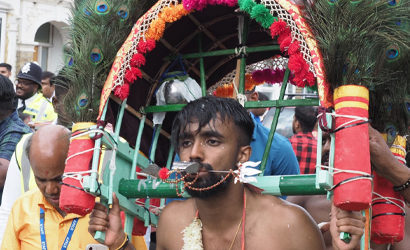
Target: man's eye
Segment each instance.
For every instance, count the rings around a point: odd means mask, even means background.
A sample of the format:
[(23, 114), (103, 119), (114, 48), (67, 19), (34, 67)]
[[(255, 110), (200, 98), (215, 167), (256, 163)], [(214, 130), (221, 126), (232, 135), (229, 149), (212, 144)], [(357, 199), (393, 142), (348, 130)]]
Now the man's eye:
[(181, 144), (182, 147), (187, 147), (191, 145), (191, 141), (182, 141)]
[(211, 140), (213, 139), (209, 140), (208, 139), (208, 144), (212, 145), (213, 146), (219, 145), (221, 143), (219, 141), (215, 140)]

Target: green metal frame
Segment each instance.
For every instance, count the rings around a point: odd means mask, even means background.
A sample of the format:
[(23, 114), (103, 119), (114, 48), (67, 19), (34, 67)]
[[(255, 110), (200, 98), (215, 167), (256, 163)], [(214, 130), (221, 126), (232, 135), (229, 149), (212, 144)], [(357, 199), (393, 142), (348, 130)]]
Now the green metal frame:
[[(96, 147), (102, 145), (106, 151), (113, 150), (111, 157), (115, 157), (116, 170), (109, 168), (109, 161), (103, 166), (102, 183), (98, 181), (95, 173), (84, 178), (84, 189), (94, 195), (100, 197), (100, 202), (108, 207), (112, 202), (112, 191), (116, 192), (120, 202), (121, 209), (126, 212), (125, 232), (131, 235), (134, 217), (144, 221), (145, 225), (157, 225), (158, 217), (149, 211), (149, 198), (162, 198), (161, 207), (165, 202), (165, 198), (177, 198), (177, 188), (180, 194), (183, 190), (183, 184), (170, 184), (148, 177), (148, 179), (136, 179), (136, 167), (145, 168), (149, 165), (149, 160), (140, 154), (139, 150), (146, 117), (142, 116), (134, 149), (120, 139), (119, 134), (127, 100), (123, 100), (115, 127), (115, 133), (109, 135), (113, 138), (111, 142), (104, 137), (96, 141)], [(320, 169), (321, 144), (318, 142), (317, 175), (277, 176), (258, 176), (256, 186), (266, 191), (262, 193), (273, 195), (326, 195), (330, 198), (331, 193), (325, 190), (333, 185), (332, 172)], [(287, 68), (278, 100), (255, 102), (245, 102), (245, 108), (276, 107), (274, 116), (261, 164), (261, 171), (264, 172), (280, 113), (280, 108), (288, 106), (319, 106), (319, 99), (313, 99), (283, 100), (290, 72)], [(202, 44), (201, 35), (198, 35), (198, 53), (182, 55), (182, 58), (199, 58), (202, 96), (206, 96), (206, 77), (204, 63), (204, 58), (206, 57), (236, 54), (235, 49), (206, 52), (202, 52)], [(171, 112), (179, 112), (186, 104), (174, 104), (176, 105), (148, 106), (142, 109), (142, 113)], [(238, 92), (244, 94), (246, 58), (243, 50), (240, 59), (240, 79)], [(279, 45), (247, 48), (245, 53), (279, 50)], [(161, 128), (158, 124), (149, 158), (155, 160), (155, 152)], [(91, 169), (97, 171), (100, 163), (99, 152), (95, 151)], [(174, 149), (171, 144), (166, 167), (171, 168)], [(330, 166), (333, 166), (334, 156), (334, 136), (332, 136), (330, 159)], [(145, 207), (135, 204), (135, 198), (146, 198)], [(243, 36), (243, 42), (246, 43), (248, 33), (247, 29), (248, 25), (244, 25)], [(95, 239), (101, 242), (105, 237), (104, 233), (97, 232)], [(174, 60), (177, 56), (169, 56), (167, 60)], [(106, 106), (101, 119), (105, 120)], [(322, 135), (319, 128), (319, 142), (321, 141)], [(182, 197), (187, 198), (189, 197), (185, 191)], [(249, 21), (249, 17), (245, 17), (245, 24)], [(117, 148), (111, 147), (113, 143)]]

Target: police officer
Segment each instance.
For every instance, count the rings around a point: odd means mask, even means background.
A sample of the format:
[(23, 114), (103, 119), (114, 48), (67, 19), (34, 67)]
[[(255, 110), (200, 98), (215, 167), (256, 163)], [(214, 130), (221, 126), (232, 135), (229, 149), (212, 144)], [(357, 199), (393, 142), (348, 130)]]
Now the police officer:
[(18, 104), (18, 111), (30, 115), (36, 124), (47, 122), (52, 122), (57, 118), (57, 114), (55, 113), (51, 102), (40, 93), (37, 92), (42, 88), (41, 82), (42, 76), (42, 70), (40, 66), (33, 62), (29, 62), (24, 65), (21, 69), (17, 76), (16, 85), (16, 95), (19, 99)]

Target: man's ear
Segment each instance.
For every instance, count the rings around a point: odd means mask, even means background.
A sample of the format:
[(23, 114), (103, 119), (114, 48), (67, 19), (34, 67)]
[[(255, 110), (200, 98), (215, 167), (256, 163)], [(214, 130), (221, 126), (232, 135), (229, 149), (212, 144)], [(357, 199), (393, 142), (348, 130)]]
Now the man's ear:
[(54, 110), (55, 113), (57, 113), (58, 99), (55, 95), (52, 99), (52, 103)]
[(243, 163), (249, 161), (252, 151), (252, 149), (250, 145), (246, 145), (248, 146), (244, 146), (240, 147), (238, 155), (238, 160), (236, 161)]
[(248, 101), (258, 101), (259, 99), (259, 95), (257, 91), (255, 91), (251, 94), (250, 95), (250, 100)]

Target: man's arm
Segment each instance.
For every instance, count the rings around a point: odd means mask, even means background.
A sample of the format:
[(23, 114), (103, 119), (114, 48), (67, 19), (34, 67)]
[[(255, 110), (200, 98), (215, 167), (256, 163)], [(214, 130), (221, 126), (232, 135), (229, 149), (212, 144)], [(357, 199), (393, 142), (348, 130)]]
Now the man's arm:
[(0, 187), (3, 187), (4, 185), (10, 161), (6, 159), (2, 158), (0, 158)]
[(6, 181), (5, 181), (2, 199), (0, 209), (0, 246), (1, 244), (9, 216), (13, 205), (17, 199), (21, 196), (21, 180), (20, 171), (17, 164), (15, 154), (13, 154), (10, 163), (7, 173)]
[[(406, 166), (398, 161), (394, 156), (379, 132), (372, 128), (369, 124), (369, 135), (370, 151), (371, 161), (377, 173), (381, 176), (385, 178), (389, 181), (395, 186), (400, 186), (406, 183), (410, 180), (410, 169)], [(400, 192), (403, 197), (407, 203), (410, 203), (410, 187), (404, 189)]]

